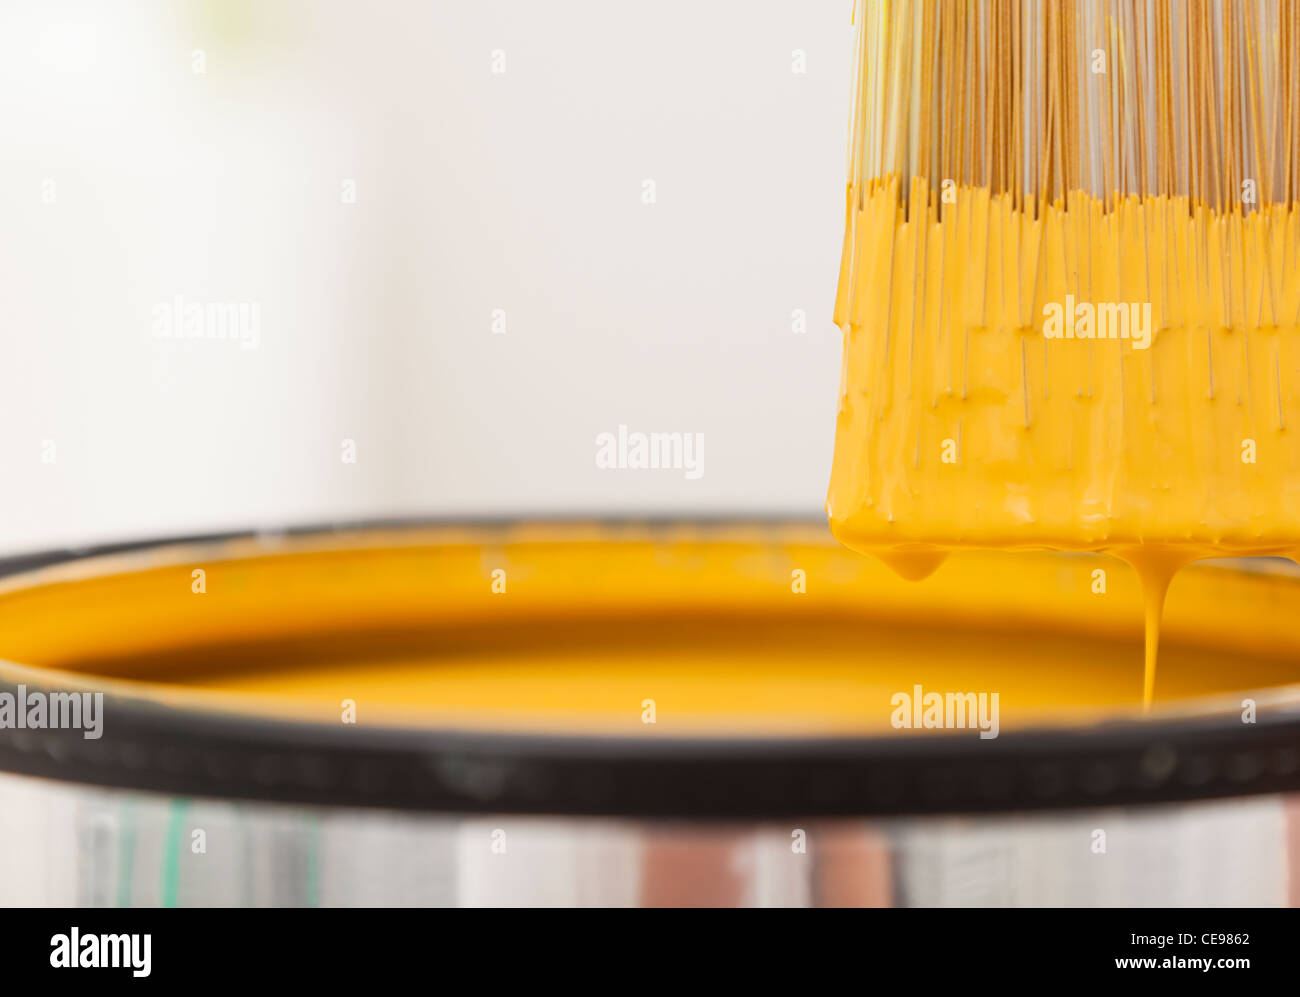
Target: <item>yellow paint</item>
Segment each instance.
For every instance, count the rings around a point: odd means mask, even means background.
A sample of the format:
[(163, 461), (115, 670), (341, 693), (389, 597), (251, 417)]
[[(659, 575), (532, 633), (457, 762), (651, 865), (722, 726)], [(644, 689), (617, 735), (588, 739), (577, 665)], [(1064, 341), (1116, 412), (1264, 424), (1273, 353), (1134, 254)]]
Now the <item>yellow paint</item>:
[[(957, 553), (944, 570), (919, 585), (905, 582), (878, 562), (846, 551), (816, 526), (604, 527), (593, 525), (363, 532), (341, 537), (181, 546), (66, 565), (0, 580), (0, 679), (125, 692), (175, 704), (340, 723), (343, 700), (355, 700), (358, 722), (638, 735), (872, 733), (890, 730), (891, 696), (913, 690), (999, 693), (1002, 731), (1038, 724), (1071, 724), (1132, 713), (1140, 685), (1136, 573), (1092, 555)], [(1287, 624), (1300, 613), (1300, 575), (1233, 571), (1205, 564), (1186, 571), (1169, 593), (1159, 707), (1171, 711), (1240, 710), (1241, 689), (1261, 689), (1262, 701), (1299, 699), (1300, 631)], [(1107, 592), (1092, 593), (1092, 571), (1107, 566)], [(505, 571), (506, 594), (492, 593), (493, 572)], [(646, 699), (655, 700), (656, 724), (641, 722)], [(191, 590), (194, 570), (206, 572), (205, 592)]]
[[(919, 178), (902, 197), (897, 177), (849, 190), (844, 255), (835, 317), (845, 333), (834, 462), (826, 506), (832, 531), (846, 546), (879, 554), (909, 577), (924, 576), (955, 548), (997, 548), (1110, 552), (1136, 565), (1147, 591), (1146, 701), (1152, 697), (1160, 604), (1174, 569), (1194, 559), (1232, 555), (1292, 554), (1300, 543), (1300, 449), (1292, 438), (1300, 419), (1300, 215), (1282, 205), (1220, 214), (1182, 198), (1130, 197), (1109, 205), (1078, 191), (1065, 202), (1025, 206), (981, 188), (962, 187), (947, 205)], [(1066, 304), (1150, 303), (1152, 340), (1141, 350), (1132, 339), (1047, 338), (1043, 323)]]

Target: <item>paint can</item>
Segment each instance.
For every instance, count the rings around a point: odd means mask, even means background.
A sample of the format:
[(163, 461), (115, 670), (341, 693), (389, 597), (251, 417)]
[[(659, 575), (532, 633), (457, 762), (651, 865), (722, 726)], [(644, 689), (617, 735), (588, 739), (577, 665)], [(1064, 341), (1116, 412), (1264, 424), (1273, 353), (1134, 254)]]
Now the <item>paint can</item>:
[(201, 538), (10, 558), (0, 571), (0, 903), (50, 905), (1296, 905), (1300, 883), (1300, 636), (1285, 625), (1300, 609), (1300, 578), (1288, 561), (1221, 562), (1187, 568), (1169, 592), (1157, 709), (1141, 714), (1141, 621), (1134, 580), (1120, 564), (1090, 555), (960, 554), (929, 580), (913, 584), (834, 543), (823, 524), (801, 521), (663, 521), (389, 524)]

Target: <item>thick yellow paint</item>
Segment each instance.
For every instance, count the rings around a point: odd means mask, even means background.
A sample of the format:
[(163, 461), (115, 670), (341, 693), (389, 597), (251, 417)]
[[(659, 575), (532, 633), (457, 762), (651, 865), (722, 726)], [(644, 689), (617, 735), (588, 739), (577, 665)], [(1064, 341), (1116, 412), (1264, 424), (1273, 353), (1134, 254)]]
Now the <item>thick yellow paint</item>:
[[(1194, 559), (1245, 554), (1293, 554), (1300, 542), (1300, 376), (1300, 220), (1283, 206), (1219, 215), (1180, 198), (1127, 198), (1110, 205), (1078, 192), (1065, 204), (1017, 206), (1009, 196), (966, 187), (947, 205), (918, 178), (902, 199), (896, 178), (851, 191), (836, 317), (845, 334), (835, 453), (827, 504), (832, 531), (846, 546), (879, 554), (910, 577), (933, 571), (948, 550), (973, 547), (1111, 552), (1134, 564), (1147, 584), (1147, 694), (1153, 687), (1160, 600), (1175, 568)], [(1057, 339), (1044, 336), (1045, 307), (1068, 302), (1151, 304), (1152, 342), (1142, 350), (1130, 339)]]
[[(355, 700), (359, 722), (629, 734), (844, 733), (889, 731), (895, 692), (998, 692), (1001, 730), (1131, 714), (1141, 688), (1136, 574), (1119, 563), (1089, 555), (959, 552), (942, 572), (916, 585), (836, 544), (823, 528), (799, 525), (676, 528), (572, 526), (367, 532), (326, 540), (296, 537), (271, 548), (254, 541), (179, 547), (52, 568), (0, 581), (0, 677), (9, 681), (126, 691), (172, 703), (340, 723), (343, 700)], [(1169, 595), (1159, 703), (1166, 710), (1240, 709), (1240, 689), (1256, 688), (1283, 699), (1300, 693), (1279, 688), (1300, 681), (1300, 631), (1286, 624), (1300, 613), (1300, 577), (1288, 573), (1237, 572), (1206, 564), (1183, 573)], [(1093, 571), (1107, 570), (1106, 594), (1093, 594)], [(205, 594), (193, 593), (193, 571), (205, 571)], [(654, 700), (656, 724), (642, 723), (647, 699)], [(505, 594), (491, 590), (497, 569), (505, 571)]]

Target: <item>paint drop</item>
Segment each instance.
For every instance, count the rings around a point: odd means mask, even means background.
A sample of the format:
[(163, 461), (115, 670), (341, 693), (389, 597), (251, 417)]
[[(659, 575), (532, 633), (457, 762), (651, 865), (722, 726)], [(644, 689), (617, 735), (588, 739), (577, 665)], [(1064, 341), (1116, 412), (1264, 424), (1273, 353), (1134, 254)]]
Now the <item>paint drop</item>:
[(1150, 710), (1154, 700), (1159, 633), (1163, 607), (1169, 584), (1178, 569), (1196, 559), (1194, 555), (1163, 549), (1133, 548), (1114, 552), (1134, 568), (1138, 575), (1144, 610), (1144, 649), (1143, 704), (1144, 711)]
[(896, 550), (876, 551), (879, 559), (904, 579), (910, 581), (920, 581), (930, 576), (946, 560), (947, 552), (940, 550), (922, 550), (916, 551)]

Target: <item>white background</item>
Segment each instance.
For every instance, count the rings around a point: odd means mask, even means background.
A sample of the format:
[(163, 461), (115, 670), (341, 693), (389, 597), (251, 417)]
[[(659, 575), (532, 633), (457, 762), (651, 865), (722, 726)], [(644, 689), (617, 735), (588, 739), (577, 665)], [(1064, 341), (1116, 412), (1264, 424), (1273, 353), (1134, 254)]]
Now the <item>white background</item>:
[[(170, 533), (387, 516), (558, 513), (820, 513), (829, 471), (840, 346), (830, 318), (840, 249), (852, 42), (849, 0), (662, 0), (646, 5), (593, 0), (232, 0), (67, 3), (30, 0), (3, 4), (0, 28), (0, 549), (17, 550)], [(618, 428), (704, 433), (704, 477), (693, 481), (674, 471), (599, 471), (595, 436)], [(257, 302), (262, 313), (260, 349), (219, 341), (159, 341), (151, 333), (153, 307), (178, 295), (195, 302)], [(343, 180), (356, 180), (357, 203), (341, 203)], [(342, 463), (343, 439), (356, 440), (357, 463)], [(792, 332), (793, 310), (807, 312), (807, 334)], [(643, 180), (655, 181), (657, 204), (642, 204)], [(507, 333), (494, 336), (489, 323), (504, 308)], [(492, 74), (492, 51), (505, 52), (506, 73)], [(796, 48), (806, 52), (806, 74), (792, 72)], [(193, 50), (203, 50), (207, 72), (193, 73)]]

